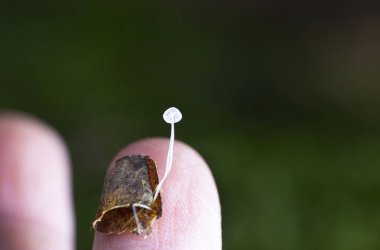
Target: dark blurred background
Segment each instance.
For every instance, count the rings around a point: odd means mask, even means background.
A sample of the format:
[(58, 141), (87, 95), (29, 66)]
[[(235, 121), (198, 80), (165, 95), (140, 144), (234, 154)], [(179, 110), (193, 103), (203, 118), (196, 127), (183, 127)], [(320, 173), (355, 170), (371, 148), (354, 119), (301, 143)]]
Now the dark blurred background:
[(114, 154), (122, 147), (137, 139), (150, 136), (169, 136), (169, 127), (162, 120), (163, 110), (174, 105), (181, 109), (185, 118), (177, 127), (177, 138), (190, 144), (202, 154), (212, 169), (219, 189), (223, 216), (223, 249), (312, 249), (336, 250), (365, 249), (380, 249), (380, 44), (380, 6), (377, 0), (350, 3), (346, 1), (218, 1), (59, 1), (4, 1), (0, 3), (0, 108), (26, 111), (44, 120), (60, 131), (68, 144), (72, 156), (77, 224), (77, 249), (91, 249), (93, 232), (91, 228), (106, 167)]

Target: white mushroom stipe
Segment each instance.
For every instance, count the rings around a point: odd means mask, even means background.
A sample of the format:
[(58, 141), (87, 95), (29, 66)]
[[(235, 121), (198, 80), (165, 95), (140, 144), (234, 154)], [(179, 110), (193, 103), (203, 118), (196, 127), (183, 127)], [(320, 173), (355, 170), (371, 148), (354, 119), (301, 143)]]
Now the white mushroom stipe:
[(137, 233), (139, 236), (141, 232), (139, 218), (138, 220), (138, 215), (136, 209), (136, 204), (132, 204), (132, 208), (135, 221), (136, 223)]
[(134, 217), (136, 223), (137, 233), (139, 236), (141, 233), (141, 228), (140, 223), (139, 221), (137, 212), (136, 207), (144, 208), (150, 210), (152, 209), (150, 207), (143, 204), (134, 203), (133, 205), (132, 203), (132, 209)]
[(153, 200), (156, 200), (157, 197), (162, 187), (162, 186), (169, 174), (172, 166), (173, 157), (174, 143), (175, 132), (174, 127), (174, 123), (178, 122), (182, 119), (182, 115), (180, 111), (176, 108), (175, 107), (171, 107), (164, 112), (163, 117), (163, 118), (167, 123), (171, 124), (171, 134), (169, 142), (169, 147), (167, 156), (166, 167), (164, 176), (160, 182), (156, 187)]

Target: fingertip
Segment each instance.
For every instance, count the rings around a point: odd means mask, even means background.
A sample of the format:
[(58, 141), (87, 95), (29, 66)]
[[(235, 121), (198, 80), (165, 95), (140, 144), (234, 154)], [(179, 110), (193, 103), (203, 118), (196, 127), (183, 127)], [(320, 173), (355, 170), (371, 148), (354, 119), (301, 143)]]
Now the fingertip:
[[(210, 170), (203, 158), (192, 148), (183, 142), (176, 141), (174, 147), (173, 168), (162, 188), (163, 216), (155, 222), (153, 234), (146, 239), (144, 237), (133, 235), (129, 233), (121, 235), (107, 235), (96, 232), (94, 242), (94, 249), (127, 249), (131, 248), (148, 249), (221, 249), (221, 221), (219, 197), (215, 183)], [(113, 162), (122, 156), (135, 154), (148, 155), (156, 162), (158, 174), (161, 180), (165, 172), (166, 158), (169, 143), (168, 139), (160, 138), (148, 138), (133, 143), (120, 151), (114, 158), (110, 166), (113, 167)]]
[(71, 200), (70, 175), (69, 163), (67, 150), (62, 139), (56, 131), (41, 121), (29, 115), (21, 113), (8, 112), (0, 114), (0, 217), (2, 221), (0, 229), (0, 236), (4, 245), (11, 249), (37, 248), (36, 243), (45, 244), (41, 249), (46, 249), (53, 247), (58, 250), (61, 246), (67, 249), (73, 246), (73, 212)]

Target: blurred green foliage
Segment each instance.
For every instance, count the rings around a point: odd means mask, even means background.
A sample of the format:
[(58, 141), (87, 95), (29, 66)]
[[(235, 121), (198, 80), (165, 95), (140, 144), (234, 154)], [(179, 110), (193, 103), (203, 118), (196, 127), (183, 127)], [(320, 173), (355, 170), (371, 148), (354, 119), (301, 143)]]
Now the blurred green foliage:
[(168, 129), (160, 116), (167, 106), (177, 105), (185, 116), (178, 128), (177, 137), (196, 148), (204, 157), (213, 171), (220, 193), (223, 218), (223, 243), (225, 249), (345, 249), (380, 249), (380, 217), (380, 143), (379, 52), (380, 24), (375, 5), (363, 2), (357, 5), (339, 2), (331, 4), (324, 1), (307, 4), (295, 1), (286, 4), (273, 1), (249, 3), (244, 1), (230, 2), (157, 2), (153, 3), (125, 1), (94, 2), (78, 1), (1, 1), (0, 13), (0, 107), (32, 113), (51, 124), (65, 137), (72, 155), (78, 237), (77, 249), (90, 249), (92, 242), (91, 223), (96, 209), (105, 169), (113, 155), (122, 147), (136, 139), (151, 136), (168, 136)]

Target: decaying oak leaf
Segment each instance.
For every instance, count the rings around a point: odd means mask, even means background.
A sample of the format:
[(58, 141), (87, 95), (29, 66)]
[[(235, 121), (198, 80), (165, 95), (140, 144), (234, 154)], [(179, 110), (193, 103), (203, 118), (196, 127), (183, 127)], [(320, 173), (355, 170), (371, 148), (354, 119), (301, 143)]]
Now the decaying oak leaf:
[[(132, 232), (138, 234), (149, 235), (152, 231), (152, 226), (155, 220), (161, 216), (162, 212), (162, 207), (160, 194), (154, 201), (153, 198), (155, 189), (158, 184), (158, 177), (155, 162), (147, 156), (135, 155), (123, 157), (117, 160), (114, 167), (106, 175), (102, 192), (99, 206), (93, 226), (96, 231), (109, 234), (121, 234), (125, 232)], [(134, 214), (134, 208), (137, 213)]]

